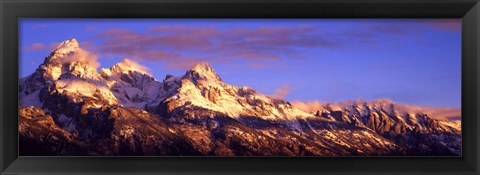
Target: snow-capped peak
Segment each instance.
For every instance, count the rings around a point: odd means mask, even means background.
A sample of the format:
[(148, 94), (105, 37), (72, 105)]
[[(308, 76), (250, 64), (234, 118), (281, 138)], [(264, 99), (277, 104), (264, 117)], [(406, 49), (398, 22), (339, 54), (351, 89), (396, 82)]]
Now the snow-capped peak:
[(162, 98), (161, 98), (164, 94), (160, 92), (162, 84), (153, 78), (147, 70), (149, 69), (133, 61), (128, 59), (124, 59), (123, 61), (118, 63), (114, 65), (110, 68), (105, 68), (101, 69), (100, 73), (109, 87), (117, 98), (120, 104), (126, 107), (134, 107), (142, 109), (147, 105), (149, 105), (152, 103), (159, 103)]
[(148, 68), (141, 65), (136, 62), (125, 58), (123, 61), (116, 64), (109, 69), (101, 69), (102, 73), (104, 73), (108, 75), (117, 74), (127, 74), (131, 71), (132, 72), (137, 72), (151, 76), (151, 75), (148, 70)]
[(217, 73), (215, 71), (209, 64), (205, 63), (201, 63), (197, 64), (190, 70), (185, 74), (184, 78), (187, 78), (196, 81), (200, 79), (203, 80), (220, 80), (221, 82), (221, 79)]
[(199, 63), (195, 65), (192, 68), (192, 70), (200, 72), (209, 72), (213, 71), (214, 72), (213, 68), (207, 63)]
[(44, 63), (47, 64), (51, 63), (55, 64), (62, 63), (64, 62), (62, 58), (71, 54), (79, 51), (81, 49), (77, 40), (73, 38), (74, 39), (66, 40), (57, 45), (53, 51), (51, 52), (49, 56), (47, 56)]
[(56, 64), (54, 65), (60, 64), (80, 62), (84, 64), (95, 68), (99, 66), (101, 66), (100, 65), (97, 60), (97, 56), (81, 48), (77, 40), (73, 38), (74, 39), (66, 40), (57, 45), (53, 51), (45, 58), (44, 64)]
[(44, 63), (40, 66), (41, 72), (46, 79), (55, 80), (59, 79), (62, 75), (69, 76), (73, 76), (82, 78), (93, 79), (98, 79), (99, 75), (96, 69), (100, 64), (97, 60), (97, 56), (81, 48), (77, 40), (75, 39), (70, 39), (62, 42), (46, 57)]
[(66, 40), (62, 42), (58, 45), (56, 46), (55, 51), (70, 51), (74, 49), (78, 49), (79, 48), (79, 44), (77, 40), (74, 38), (73, 38), (69, 40)]

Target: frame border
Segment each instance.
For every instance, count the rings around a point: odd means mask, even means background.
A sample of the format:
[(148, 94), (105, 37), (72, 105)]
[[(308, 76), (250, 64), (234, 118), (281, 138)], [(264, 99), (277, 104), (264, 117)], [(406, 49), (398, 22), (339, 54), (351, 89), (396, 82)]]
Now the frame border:
[[(0, 124), (0, 174), (168, 174), (223, 174), (227, 173), (242, 174), (359, 174), (479, 174), (480, 124), (479, 116), (480, 54), (480, 4), (478, 0), (306, 0), (295, 1), (291, 0), (243, 0), (239, 1), (227, 0), (204, 0), (200, 1), (188, 0), (143, 0), (139, 1), (129, 0), (63, 0), (0, 0)], [(17, 86), (18, 76), (18, 22), (19, 18), (462, 18), (462, 157), (271, 157), (134, 157), (17, 157), (18, 110)]]

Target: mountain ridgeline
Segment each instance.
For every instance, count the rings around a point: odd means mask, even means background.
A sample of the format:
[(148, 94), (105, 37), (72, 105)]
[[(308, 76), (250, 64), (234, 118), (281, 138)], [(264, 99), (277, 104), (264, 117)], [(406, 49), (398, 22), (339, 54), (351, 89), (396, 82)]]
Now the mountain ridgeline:
[(75, 155), (86, 156), (461, 156), (461, 131), (459, 122), (435, 119), (427, 113), (399, 110), (395, 108), (397, 104), (391, 101), (384, 105), (380, 105), (376, 102), (358, 102), (345, 105), (334, 105), (326, 104), (313, 111), (302, 110), (292, 103), (260, 94), (248, 87), (237, 87), (225, 83), (209, 64), (198, 64), (181, 76), (167, 75), (162, 81), (158, 81), (149, 74), (144, 67), (127, 59), (111, 67), (97, 71), (95, 59), (90, 59), (88, 51), (81, 49), (76, 39), (63, 41), (48, 55), (34, 73), (20, 80), (19, 135), (20, 156), (71, 156)]

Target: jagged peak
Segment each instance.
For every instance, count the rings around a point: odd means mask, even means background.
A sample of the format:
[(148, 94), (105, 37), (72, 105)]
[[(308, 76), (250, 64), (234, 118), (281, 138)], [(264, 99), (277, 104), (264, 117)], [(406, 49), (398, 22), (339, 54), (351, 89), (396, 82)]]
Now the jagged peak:
[(45, 58), (44, 63), (45, 64), (53, 64), (55, 65), (61, 63), (82, 62), (88, 63), (90, 62), (94, 63), (94, 67), (98, 66), (97, 62), (96, 61), (96, 56), (86, 51), (81, 49), (79, 44), (77, 40), (74, 38), (71, 39), (63, 41), (55, 47), (55, 49)]
[(91, 53), (87, 51), (80, 48), (79, 43), (75, 38), (66, 40), (57, 45), (53, 51), (46, 57), (43, 64), (38, 67), (44, 71), (43, 76), (49, 79), (54, 80), (58, 80), (62, 75), (69, 76), (73, 76), (92, 79), (98, 79), (99, 77), (98, 73), (96, 69), (100, 64), (97, 59), (97, 55)]
[(191, 70), (187, 71), (187, 72), (184, 77), (187, 78), (189, 78), (195, 81), (199, 79), (208, 80), (220, 80), (221, 82), (221, 78), (219, 76), (211, 66), (207, 63), (200, 63), (195, 65), (194, 65)]
[(133, 72), (137, 72), (151, 76), (150, 75), (149, 70), (147, 67), (143, 66), (136, 62), (132, 60), (125, 58), (120, 62), (114, 65), (107, 71), (107, 69), (102, 69), (102, 72), (104, 72), (108, 74), (115, 73), (127, 73), (131, 71)]
[(193, 70), (199, 72), (208, 72), (212, 71), (214, 72), (213, 68), (207, 63), (197, 63), (199, 64), (195, 64), (192, 68), (191, 70)]
[(67, 45), (74, 46), (79, 46), (78, 40), (74, 38), (66, 40), (65, 40), (60, 43), (57, 47), (57, 48), (61, 46), (69, 46)]
[(74, 38), (73, 38), (69, 40), (66, 40), (62, 42), (56, 46), (54, 52), (59, 53), (68, 53), (72, 51), (78, 50), (80, 47), (78, 41)]

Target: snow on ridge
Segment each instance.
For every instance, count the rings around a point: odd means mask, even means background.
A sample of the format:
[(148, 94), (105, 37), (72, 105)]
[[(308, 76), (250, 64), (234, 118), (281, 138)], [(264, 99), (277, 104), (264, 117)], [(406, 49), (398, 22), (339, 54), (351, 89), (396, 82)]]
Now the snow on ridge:
[(197, 64), (181, 78), (178, 93), (171, 97), (173, 99), (180, 102), (176, 105), (180, 106), (187, 104), (219, 112), (227, 115), (233, 118), (237, 118), (243, 116), (257, 116), (263, 119), (270, 120), (295, 120), (301, 118), (313, 116), (293, 107), (286, 102), (281, 100), (276, 100), (264, 95), (256, 93), (254, 90), (246, 87), (238, 87), (224, 83), (221, 79), (209, 65), (204, 63), (202, 64)]
[(56, 46), (53, 52), (64, 54), (67, 54), (78, 49), (79, 49), (79, 45), (78, 41), (74, 38), (73, 38), (69, 40), (66, 40), (62, 42)]
[(60, 92), (72, 92), (83, 97), (96, 98), (100, 98), (107, 101), (108, 104), (115, 104), (117, 103), (117, 99), (106, 85), (99, 85), (101, 84), (80, 80), (59, 80), (55, 82), (55, 88)]
[(382, 98), (378, 99), (369, 101), (362, 99), (342, 101), (340, 102), (332, 102), (332, 103), (316, 101), (291, 101), (292, 105), (306, 112), (313, 113), (317, 111), (334, 110), (343, 111), (341, 110), (355, 111), (354, 108), (358, 108), (363, 113), (367, 107), (372, 110), (383, 110), (390, 114), (396, 114), (401, 115), (413, 113), (414, 114), (426, 114), (434, 118), (442, 120), (449, 120), (448, 117), (457, 117), (461, 116), (460, 108), (436, 107), (413, 105), (398, 103), (390, 99)]
[(108, 69), (107, 68), (103, 68), (101, 71), (105, 72), (108, 75), (112, 75), (113, 73), (122, 74), (126, 74), (130, 72), (130, 71), (135, 72), (137, 72), (151, 76), (152, 76), (147, 67), (143, 66), (136, 62), (132, 60), (125, 58), (120, 62)]
[[(99, 73), (96, 69), (92, 69), (88, 64), (70, 63), (68, 70), (59, 66), (52, 66), (48, 67), (47, 72), (51, 75), (53, 80), (56, 81), (62, 76), (67, 73), (86, 79), (86, 87), (90, 87), (89, 83), (87, 79), (91, 78), (100, 82), (105, 82), (106, 87), (101, 89), (108, 92), (107, 98), (112, 98), (109, 94), (113, 93), (115, 98), (123, 105), (134, 107), (141, 107), (152, 102), (158, 103), (160, 98), (165, 98), (167, 93), (172, 93), (172, 89), (162, 89), (164, 86), (176, 88), (179, 86), (188, 86), (184, 88), (189, 90), (179, 92), (189, 92), (183, 96), (193, 95), (198, 97), (185, 97), (181, 99), (195, 98), (196, 99), (206, 99), (197, 101), (199, 106), (204, 106), (210, 109), (221, 111), (230, 115), (237, 116), (245, 112), (245, 109), (253, 109), (256, 107), (238, 103), (239, 99), (248, 100), (245, 98), (253, 98), (261, 103), (268, 104), (273, 104), (272, 99), (264, 95), (255, 93), (249, 97), (238, 97), (239, 88), (234, 86), (228, 85), (223, 82), (220, 77), (208, 63), (200, 63), (195, 65), (180, 78), (171, 76), (160, 82), (153, 78), (147, 68), (129, 59), (125, 59), (110, 68), (103, 68)], [(70, 39), (59, 44), (52, 53), (55, 53), (50, 57), (60, 60), (70, 58), (73, 52), (82, 52), (77, 39)], [(271, 117), (276, 118), (281, 117), (285, 111), (296, 115), (305, 116), (309, 114), (297, 109), (297, 106), (283, 107), (286, 109), (277, 109), (277, 106), (273, 105), (273, 109), (268, 109)], [(220, 92), (217, 96), (218, 103), (214, 103), (207, 99), (204, 91), (213, 91), (208, 93)], [(331, 104), (328, 108), (339, 110), (343, 109), (345, 105), (337, 104)], [(79, 89), (67, 86), (69, 89), (90, 94), (91, 92), (81, 88)], [(188, 83), (182, 83), (178, 79), (183, 79), (190, 80), (194, 85), (190, 88)], [(389, 103), (389, 100), (380, 100), (384, 103)], [(136, 72), (141, 74), (145, 74), (147, 77), (131, 72)], [(86, 59), (82, 57), (76, 57), (76, 59)], [(192, 90), (199, 90), (193, 94)], [(362, 101), (355, 101), (355, 103), (362, 103)], [(154, 80), (148, 80), (149, 76)], [(89, 56), (82, 54), (78, 56)], [(173, 85), (173, 84), (181, 83), (180, 85)], [(71, 71), (73, 72), (65, 72), (65, 70)], [(65, 83), (60, 80), (60, 84)], [(209, 97), (213, 94), (207, 94)]]
[(223, 83), (220, 77), (212, 67), (207, 63), (199, 63), (195, 65), (191, 68), (191, 69), (187, 71), (183, 77), (195, 81), (198, 79), (207, 80), (214, 83), (219, 82)]
[[(192, 102), (190, 104), (212, 110), (218, 111), (233, 117), (237, 117), (243, 114), (250, 114), (261, 115), (265, 118), (276, 119), (285, 119), (298, 116), (307, 116), (308, 114), (291, 106), (274, 104), (273, 100), (264, 95), (255, 93), (248, 96), (239, 96), (239, 88), (231, 85), (225, 84), (220, 77), (210, 65), (206, 63), (196, 64), (182, 76), (168, 76), (161, 82), (152, 77), (147, 68), (129, 59), (125, 59), (110, 68), (104, 68), (99, 72), (95, 69), (89, 66), (89, 62), (81, 62), (82, 57), (75, 57), (76, 61), (80, 60), (80, 62), (72, 62), (67, 65), (63, 64), (64, 60), (70, 60), (71, 56), (83, 51), (80, 47), (76, 39), (71, 39), (63, 42), (51, 53), (49, 62), (40, 66), (45, 69), (48, 75), (46, 80), (51, 81), (59, 92), (67, 91), (84, 97), (93, 98), (103, 98), (110, 104), (118, 104), (128, 107), (144, 108), (148, 105), (158, 104), (163, 99), (173, 96), (179, 100), (185, 102)], [(257, 106), (253, 106), (246, 102), (248, 100), (257, 102), (262, 105), (262, 110)], [(37, 100), (32, 97), (28, 103), (34, 103), (38, 105)], [(211, 101), (216, 99), (216, 103)], [(22, 81), (24, 84), (29, 82)], [(242, 104), (238, 101), (244, 101)]]
[(38, 67), (45, 70), (48, 73), (56, 80), (62, 73), (69, 72), (77, 71), (80, 69), (74, 70), (71, 66), (79, 67), (87, 72), (91, 72), (93, 74), (98, 74), (98, 71), (96, 69), (101, 65), (98, 61), (98, 56), (86, 50), (81, 48), (77, 40), (73, 38), (73, 39), (63, 41), (54, 48), (45, 58), (43, 64)]

